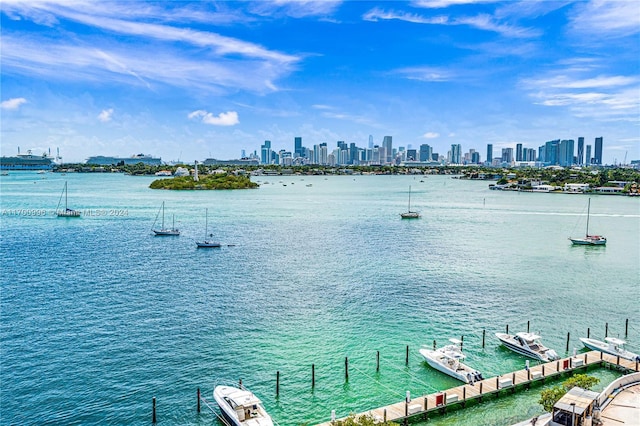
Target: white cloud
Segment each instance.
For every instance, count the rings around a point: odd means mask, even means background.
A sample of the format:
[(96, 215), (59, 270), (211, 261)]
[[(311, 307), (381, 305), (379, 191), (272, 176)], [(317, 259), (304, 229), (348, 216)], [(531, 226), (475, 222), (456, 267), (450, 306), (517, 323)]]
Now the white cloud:
[(440, 135), (439, 133), (435, 132), (428, 132), (422, 135), (423, 138), (430, 139), (438, 138)]
[(493, 3), (498, 1), (496, 0), (418, 0), (412, 3), (415, 7), (430, 8), (445, 8), (451, 6), (468, 4), (487, 3)]
[(432, 67), (410, 67), (406, 68), (398, 69), (392, 72), (401, 75), (408, 79), (431, 82), (442, 82), (451, 80), (456, 76), (450, 71), (442, 68)]
[(101, 111), (101, 112), (98, 116), (99, 121), (104, 122), (106, 122), (111, 121), (114, 110), (111, 107), (110, 109), (106, 109)]
[(188, 116), (188, 118), (194, 120), (200, 119), (203, 123), (211, 125), (222, 126), (231, 126), (239, 124), (238, 114), (234, 111), (230, 111), (221, 113), (216, 116), (211, 113), (204, 110), (197, 110), (192, 112)]
[(6, 109), (13, 110), (18, 109), (22, 104), (27, 103), (27, 99), (20, 97), (22, 98), (14, 98), (4, 101), (1, 102), (0, 106), (2, 109)]
[(448, 16), (443, 16), (431, 17), (427, 18), (417, 14), (407, 13), (405, 12), (385, 11), (379, 8), (375, 8), (363, 15), (363, 20), (375, 22), (379, 20), (399, 20), (413, 23), (424, 24), (446, 24), (448, 21)]
[(331, 14), (342, 4), (342, 0), (273, 0), (269, 1), (259, 1), (250, 4), (250, 11), (261, 16), (272, 16), (282, 15), (297, 18), (301, 18), (309, 16), (326, 16)]
[(640, 15), (638, 3), (634, 1), (595, 0), (587, 2), (578, 2), (573, 12), (570, 16), (569, 28), (574, 33), (590, 35), (599, 39), (606, 38), (624, 37), (640, 32)]

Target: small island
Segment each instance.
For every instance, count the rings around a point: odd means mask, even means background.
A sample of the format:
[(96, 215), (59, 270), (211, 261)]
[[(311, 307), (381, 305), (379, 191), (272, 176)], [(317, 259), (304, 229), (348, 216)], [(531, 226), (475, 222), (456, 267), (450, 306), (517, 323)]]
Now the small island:
[(153, 181), (150, 185), (150, 189), (186, 190), (218, 190), (247, 189), (256, 188), (260, 185), (251, 181), (249, 177), (241, 175), (225, 174), (205, 175), (201, 176), (196, 180), (190, 176), (181, 176), (168, 179), (158, 179)]

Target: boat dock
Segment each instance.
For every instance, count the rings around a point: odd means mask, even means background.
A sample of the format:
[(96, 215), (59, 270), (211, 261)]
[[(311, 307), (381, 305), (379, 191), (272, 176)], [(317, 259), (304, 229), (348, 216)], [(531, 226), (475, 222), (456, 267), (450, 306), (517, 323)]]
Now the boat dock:
[[(409, 395), (405, 401), (400, 402), (356, 414), (357, 416), (368, 415), (380, 421), (408, 422), (412, 418), (416, 419), (421, 418), (425, 420), (430, 412), (445, 411), (447, 407), (460, 405), (464, 407), (467, 401), (477, 400), (481, 401), (484, 396), (498, 394), (509, 389), (513, 392), (519, 387), (527, 388), (533, 383), (564, 374), (584, 369), (590, 366), (607, 365), (633, 372), (639, 372), (638, 361), (631, 361), (597, 351), (592, 351), (534, 366), (517, 371), (493, 377), (476, 382), (472, 385), (467, 384), (430, 394), (411, 399)], [(332, 426), (332, 421), (317, 425), (320, 426)]]

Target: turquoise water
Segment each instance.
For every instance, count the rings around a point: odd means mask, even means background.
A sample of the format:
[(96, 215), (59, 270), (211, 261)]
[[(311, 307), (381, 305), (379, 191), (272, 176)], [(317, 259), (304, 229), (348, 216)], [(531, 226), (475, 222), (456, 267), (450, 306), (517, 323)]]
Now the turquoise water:
[[(498, 346), (493, 332), (526, 330), (527, 320), (548, 345), (564, 355), (567, 331), (571, 333), (570, 352), (590, 326), (592, 337), (603, 338), (607, 321), (610, 335), (624, 337), (625, 320), (629, 318), (629, 349), (640, 351), (638, 284), (640, 280), (640, 199), (612, 196), (591, 197), (591, 230), (608, 236), (607, 247), (573, 247), (566, 237), (584, 233), (587, 196), (488, 191), (488, 182), (463, 181), (447, 177), (373, 176), (260, 177), (261, 189), (241, 191), (174, 192), (147, 189), (153, 178), (106, 174), (40, 174), (24, 172), (1, 177), (1, 373), (1, 424), (150, 424), (152, 397), (156, 397), (159, 424), (215, 424), (212, 413), (196, 414), (196, 388), (210, 399), (214, 385), (240, 380), (263, 400), (267, 409), (281, 426), (328, 421), (332, 408), (341, 416), (402, 400), (407, 389), (415, 396), (457, 386), (458, 382), (425, 366), (417, 351), (422, 345), (464, 335), (468, 363), (489, 377), (524, 367), (524, 359)], [(152, 237), (150, 228), (162, 201), (182, 232), (181, 237)], [(481, 409), (476, 417), (449, 424), (509, 424), (537, 413), (516, 411), (507, 420), (497, 411)], [(70, 205), (88, 214), (77, 220), (52, 216), (66, 179)], [(209, 230), (224, 246), (218, 250), (196, 250), (194, 241), (204, 236), (204, 209), (209, 211)], [(412, 207), (423, 214), (420, 220), (401, 220), (398, 214), (405, 210), (410, 184)], [(344, 381), (344, 357), (349, 357), (349, 382)], [(530, 393), (522, 406), (535, 405), (538, 396)], [(381, 372), (375, 373), (376, 351), (381, 353)], [(276, 371), (280, 371), (280, 395), (275, 397)], [(311, 364), (316, 369), (316, 386), (311, 390)], [(410, 363), (405, 367), (405, 346), (410, 346)], [(486, 329), (486, 348), (481, 347), (482, 329)]]

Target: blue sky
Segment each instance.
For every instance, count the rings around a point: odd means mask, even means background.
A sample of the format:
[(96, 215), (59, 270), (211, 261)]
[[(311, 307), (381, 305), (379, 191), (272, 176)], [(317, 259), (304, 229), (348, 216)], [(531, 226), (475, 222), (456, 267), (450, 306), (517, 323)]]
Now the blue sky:
[(488, 142), (498, 149), (521, 143), (533, 149), (550, 140), (583, 138), (590, 145), (598, 135), (604, 138), (604, 163), (640, 160), (640, 9), (634, 1), (508, 1), (436, 0), (371, 2), (367, 1), (156, 1), (2, 0), (1, 7), (1, 147), (3, 156), (30, 149), (38, 153), (59, 148), (65, 162), (83, 161), (90, 155), (130, 155), (141, 152), (161, 156), (164, 161), (240, 158), (241, 149), (253, 153), (266, 140), (272, 140), (272, 148), (293, 150), (294, 137), (302, 136), (304, 147), (326, 142), (331, 150), (339, 140), (367, 147), (370, 134), (378, 145), (385, 135), (392, 135), (394, 147), (428, 144), (445, 156), (452, 144), (461, 144), (463, 152), (476, 148), (484, 161)]

